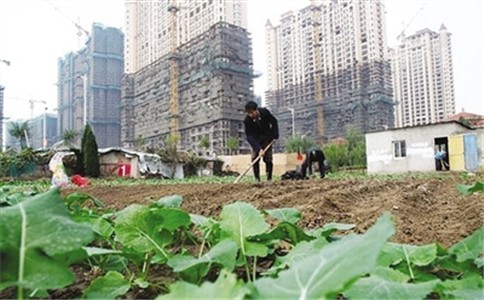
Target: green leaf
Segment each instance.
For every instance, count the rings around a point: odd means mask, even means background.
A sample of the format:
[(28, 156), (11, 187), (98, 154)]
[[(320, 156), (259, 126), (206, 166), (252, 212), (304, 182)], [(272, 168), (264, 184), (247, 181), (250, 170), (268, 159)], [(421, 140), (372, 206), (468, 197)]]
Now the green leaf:
[(55, 256), (61, 256), (78, 249), (93, 239), (93, 234), (88, 225), (73, 222), (60, 196), (59, 188), (54, 188), (45, 193), (39, 194), (13, 206), (0, 208), (0, 249), (2, 264), (0, 275), (0, 288), (16, 285), (25, 288), (42, 290), (60, 288), (72, 282), (74, 277), (67, 267), (67, 263), (53, 258)]
[(474, 261), (470, 260), (463, 261), (458, 263), (456, 256), (452, 255), (445, 255), (447, 256), (438, 257), (434, 264), (441, 269), (449, 271), (452, 271), (452, 273), (448, 273), (449, 275), (453, 273), (464, 274), (474, 273), (479, 272), (479, 270)]
[(377, 277), (370, 276), (370, 277), (358, 280), (347, 292), (343, 292), (345, 296), (351, 299), (378, 299), (380, 300), (407, 299), (411, 300), (416, 299), (423, 299), (432, 292), (434, 288), (439, 282), (438, 280), (415, 284), (409, 283), (393, 282)]
[(201, 215), (195, 214), (190, 214), (190, 219), (192, 223), (198, 226), (201, 226), (208, 223), (209, 222), (209, 218), (206, 217)]
[(280, 208), (276, 209), (272, 209), (264, 210), (267, 214), (281, 222), (288, 222), (294, 224), (298, 222), (301, 218), (301, 212), (298, 210), (294, 208)]
[(180, 272), (185, 271), (197, 265), (202, 264), (206, 264), (210, 265), (214, 263), (219, 264), (231, 272), (234, 269), (237, 251), (238, 251), (238, 246), (231, 240), (223, 240), (214, 246), (206, 253), (198, 259), (190, 256), (181, 255), (177, 255), (173, 257), (168, 261), (168, 265), (173, 268), (174, 272)]
[(288, 240), (294, 245), (302, 241), (309, 241), (315, 239), (315, 237), (306, 234), (303, 230), (292, 223), (286, 222), (282, 222), (277, 225), (274, 229), (269, 232), (249, 237), (248, 238), (249, 241), (253, 241), (268, 244), (276, 242), (283, 240)]
[(476, 258), (474, 262), (475, 262), (475, 263), (478, 268), (482, 268), (484, 265), (484, 257), (479, 257), (481, 258)]
[(398, 264), (402, 261), (406, 261), (405, 250), (409, 258), (409, 260), (413, 265), (420, 266), (425, 266), (429, 264), (435, 260), (437, 256), (437, 244), (432, 244), (421, 246), (417, 246), (405, 244), (387, 243), (383, 248), (381, 253), (378, 259), (378, 264), (381, 266), (389, 266)]
[(112, 235), (114, 232), (114, 228), (110, 221), (109, 220), (99, 216), (95, 215), (83, 215), (85, 214), (80, 215), (74, 214), (73, 219), (77, 222), (81, 222), (90, 225), (91, 229), (100, 236), (105, 239), (109, 239)]
[[(482, 277), (479, 273), (474, 273), (462, 279), (456, 280), (446, 280), (438, 284), (436, 291), (441, 295), (446, 297), (453, 296), (458, 298), (469, 299), (481, 299), (484, 292), (483, 288), (484, 284)], [(468, 294), (472, 294), (477, 295), (479, 292), (481, 296), (477, 297), (467, 297), (463, 295)]]
[(105, 239), (109, 239), (112, 235), (114, 232), (114, 228), (110, 221), (102, 217), (98, 217), (94, 219), (94, 220), (91, 224), (91, 226), (92, 230), (98, 234), (103, 238)]
[(287, 270), (280, 272), (278, 278), (260, 278), (255, 283), (259, 298), (285, 298), (300, 299), (323, 298), (331, 296), (340, 291), (357, 277), (370, 272), (374, 270), (379, 253), (385, 242), (394, 232), (390, 214), (386, 213), (363, 235), (350, 235), (336, 242), (324, 246), (318, 253), (310, 255), (294, 264)]
[(180, 281), (170, 286), (170, 293), (165, 295), (158, 296), (156, 299), (195, 299), (193, 298), (202, 299), (244, 299), (246, 295), (248, 295), (250, 291), (243, 282), (237, 280), (236, 275), (224, 270), (222, 270), (218, 278), (214, 283), (208, 282), (203, 283), (200, 287), (196, 285)]
[(232, 204), (224, 206), (224, 207), (220, 215), (220, 225), (223, 232), (234, 241), (235, 241), (240, 248), (244, 256), (264, 256), (267, 254), (267, 250), (265, 246), (246, 241), (246, 237), (263, 233), (267, 231), (269, 227), (260, 212), (250, 204), (242, 202), (236, 202)]
[(265, 275), (274, 275), (278, 273), (278, 272), (307, 257), (319, 253), (320, 249), (329, 243), (325, 238), (318, 238), (320, 239), (313, 240), (309, 242), (304, 241), (299, 243), (285, 255), (276, 257), (273, 267), (266, 272), (265, 271)]
[(199, 215), (194, 214), (190, 214), (190, 218), (191, 222), (197, 226), (198, 226), (199, 231), (200, 229), (203, 233), (204, 239), (208, 240), (211, 244), (213, 244), (218, 243), (221, 237), (220, 234), (220, 223), (213, 219), (214, 218), (209, 218)]
[(405, 283), (409, 281), (410, 277), (406, 274), (394, 269), (386, 267), (383, 267), (379, 266), (370, 274), (373, 275), (373, 276), (393, 282)]
[(119, 254), (123, 252), (118, 250), (109, 249), (94, 247), (83, 247), (83, 248), (88, 256), (104, 255), (109, 254)]
[(474, 260), (484, 253), (484, 227), (481, 227), (472, 234), (459, 242), (453, 246), (449, 249), (449, 253), (457, 256), (457, 262), (462, 262), (466, 260)]
[(155, 250), (163, 254), (164, 257), (168, 257), (167, 256), (162, 247), (172, 241), (170, 235), (163, 234), (162, 228), (163, 224), (163, 218), (162, 216), (152, 212), (148, 207), (142, 205), (134, 204), (127, 207), (123, 210), (119, 212), (115, 221), (115, 231), (116, 233), (115, 240), (128, 247), (130, 247), (139, 252), (146, 253)]
[(410, 260), (414, 265), (419, 266), (424, 266), (428, 265), (434, 261), (437, 256), (437, 249), (436, 244), (431, 244), (427, 245), (420, 246), (408, 245), (402, 245), (406, 250)]
[(126, 266), (127, 266), (131, 263), (135, 263), (135, 261), (133, 260), (129, 260), (125, 257), (123, 256), (127, 255), (123, 251), (122, 255), (110, 255), (103, 257), (103, 258), (101, 266), (102, 269), (108, 271), (116, 271), (121, 272), (126, 270)]
[(153, 213), (158, 215), (162, 217), (162, 227), (172, 232), (177, 229), (181, 227), (185, 227), (189, 225), (191, 221), (190, 222), (190, 217), (188, 213), (183, 210), (176, 208), (163, 208), (152, 211)]
[(451, 293), (450, 294), (455, 297), (461, 299), (483, 299), (484, 291), (483, 287), (479, 289), (463, 289), (457, 290)]
[(122, 274), (114, 271), (109, 271), (105, 276), (99, 277), (93, 280), (89, 286), (83, 291), (83, 298), (88, 299), (116, 299), (116, 297), (121, 296), (127, 293), (131, 286), (128, 280), (125, 279)]
[(136, 278), (133, 283), (140, 287), (140, 288), (145, 289), (145, 288), (149, 287), (150, 283), (147, 281), (141, 278)]
[(171, 207), (180, 208), (183, 201), (183, 197), (180, 195), (170, 195), (172, 196), (168, 196), (160, 198), (159, 200), (155, 202), (156, 205), (162, 207)]
[(354, 228), (355, 226), (354, 224), (334, 223), (327, 223), (321, 228), (316, 230), (311, 234), (314, 236), (321, 236), (328, 237), (333, 233), (339, 230), (342, 231), (350, 230)]
[(87, 194), (80, 192), (74, 192), (67, 195), (65, 200), (69, 209), (78, 209), (82, 207), (85, 203), (86, 201), (90, 201), (96, 207), (105, 207), (105, 204), (100, 200), (88, 194)]
[(461, 193), (466, 195), (471, 194), (475, 192), (484, 192), (484, 182), (479, 182), (479, 181), (472, 185), (468, 185), (458, 184), (457, 186), (457, 190)]

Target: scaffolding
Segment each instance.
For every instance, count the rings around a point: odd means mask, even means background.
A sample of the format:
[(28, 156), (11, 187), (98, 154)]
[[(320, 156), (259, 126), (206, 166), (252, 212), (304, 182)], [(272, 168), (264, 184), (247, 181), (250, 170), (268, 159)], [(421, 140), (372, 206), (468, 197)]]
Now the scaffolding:
[[(207, 150), (219, 154), (229, 154), (229, 150), (225, 142), (231, 137), (238, 137), (242, 152), (247, 147), (243, 142), (243, 122), (244, 116), (243, 107), (246, 102), (253, 99), (253, 77), (251, 39), (249, 33), (243, 28), (223, 22), (219, 22), (203, 33), (185, 44), (178, 47), (177, 58), (178, 121), (181, 149), (199, 152)], [(173, 62), (169, 54), (131, 75), (132, 88), (126, 88), (123, 96), (123, 145), (132, 147), (138, 137), (143, 137), (151, 147), (161, 147), (170, 132), (171, 111), (170, 106), (170, 67)], [(210, 142), (210, 149), (200, 149), (200, 140), (208, 135)]]
[(319, 104), (324, 112), (324, 139), (331, 139), (345, 136), (347, 129), (351, 126), (364, 133), (393, 127), (394, 121), (394, 104), (391, 87), (388, 83), (391, 75), (389, 63), (384, 61), (361, 64), (355, 64), (350, 67), (331, 74), (326, 74), (320, 77), (324, 102), (322, 103), (316, 101), (316, 80), (306, 82), (283, 89), (267, 92), (266, 97), (271, 104), (271, 108), (280, 121), (280, 134), (282, 138), (291, 136), (290, 127), (291, 117), (286, 108), (295, 108), (295, 122), (298, 134), (309, 136), (317, 142), (320, 138), (320, 126), (318, 112)]

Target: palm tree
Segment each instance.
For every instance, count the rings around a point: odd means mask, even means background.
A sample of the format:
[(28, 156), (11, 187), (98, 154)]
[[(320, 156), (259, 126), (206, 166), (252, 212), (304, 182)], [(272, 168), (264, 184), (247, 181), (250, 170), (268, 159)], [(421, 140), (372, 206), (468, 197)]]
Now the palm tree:
[(72, 147), (78, 135), (78, 132), (75, 130), (65, 130), (62, 134), (62, 140), (65, 146)]
[(11, 123), (9, 128), (8, 129), (9, 134), (13, 137), (18, 139), (20, 144), (20, 146), (22, 149), (27, 147), (27, 140), (30, 135), (30, 130), (29, 126), (28, 121), (24, 121), (26, 122), (13, 122)]

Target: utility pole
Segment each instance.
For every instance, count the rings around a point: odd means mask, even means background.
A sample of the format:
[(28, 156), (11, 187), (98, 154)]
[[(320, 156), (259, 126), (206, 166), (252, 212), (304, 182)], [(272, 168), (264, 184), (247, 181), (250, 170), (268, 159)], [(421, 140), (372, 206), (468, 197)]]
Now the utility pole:
[(44, 115), (43, 120), (43, 134), (42, 145), (44, 149), (47, 149), (48, 144), (47, 133), (47, 107), (45, 107)]
[(84, 128), (87, 124), (87, 74), (86, 74), (81, 75), (81, 76), (83, 80), (83, 122)]
[(289, 108), (287, 109), (291, 112), (292, 120), (292, 138), (296, 137), (295, 136), (295, 112), (294, 108)]

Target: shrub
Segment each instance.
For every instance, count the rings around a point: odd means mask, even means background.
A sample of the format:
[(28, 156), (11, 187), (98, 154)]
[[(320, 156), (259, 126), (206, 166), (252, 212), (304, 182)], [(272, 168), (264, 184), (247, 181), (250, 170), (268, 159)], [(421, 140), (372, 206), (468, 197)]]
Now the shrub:
[(83, 158), (84, 170), (86, 176), (95, 177), (100, 177), (100, 165), (98, 151), (98, 146), (96, 141), (95, 136), (89, 124), (87, 124), (84, 129), (84, 132), (81, 143), (81, 149)]

